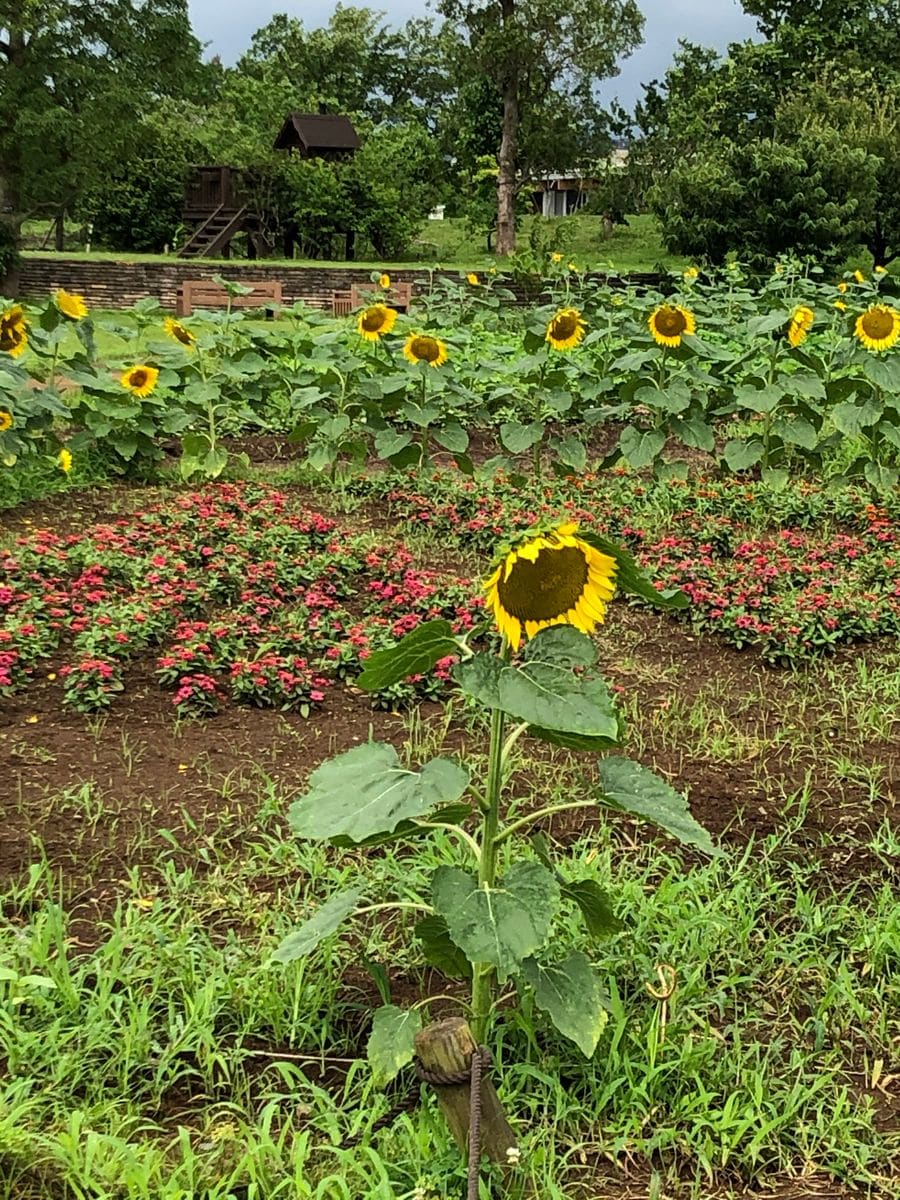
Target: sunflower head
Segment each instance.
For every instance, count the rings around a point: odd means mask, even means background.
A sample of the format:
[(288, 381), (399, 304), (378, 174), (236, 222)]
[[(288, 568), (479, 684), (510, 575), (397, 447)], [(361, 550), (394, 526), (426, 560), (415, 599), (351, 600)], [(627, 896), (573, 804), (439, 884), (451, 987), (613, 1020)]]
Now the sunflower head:
[(853, 272), (853, 277), (856, 282), (861, 284), (865, 282), (865, 274), (860, 270), (858, 269)]
[(12, 427), (13, 423), (12, 414), (6, 410), (0, 410), (0, 433), (5, 432)]
[(791, 346), (796, 349), (805, 341), (808, 333), (814, 322), (815, 316), (814, 311), (807, 306), (802, 305), (795, 308), (788, 323), (786, 335)]
[(122, 386), (134, 395), (142, 398), (147, 396), (153, 391), (157, 381), (159, 373), (158, 369), (147, 365), (135, 365), (125, 370), (121, 377)]
[(586, 325), (579, 310), (572, 308), (566, 308), (558, 311), (553, 317), (548, 324), (544, 340), (555, 350), (567, 350), (576, 346), (582, 339), (585, 333)]
[(562, 254), (555, 252), (551, 254), (551, 261), (555, 264), (559, 264), (562, 260)]
[(839, 299), (834, 302), (833, 306), (841, 312), (846, 311), (847, 305), (845, 301)]
[(15, 305), (0, 314), (0, 350), (9, 354), (13, 357), (17, 357), (24, 352), (28, 345), (27, 324), (25, 318), (24, 311), (20, 305)]
[(683, 271), (683, 278), (688, 282), (696, 280), (699, 275), (699, 270), (694, 266), (690, 266)]
[(476, 287), (480, 285), (480, 280), (479, 276), (475, 273), (468, 273), (466, 276), (467, 283), (471, 286)]
[(357, 321), (357, 329), (361, 337), (366, 340), (376, 342), (385, 334), (390, 333), (397, 319), (397, 311), (383, 304), (372, 304), (360, 312)]
[(164, 327), (166, 334), (178, 341), (182, 345), (189, 348), (195, 345), (196, 339), (193, 333), (178, 321), (172, 318), (166, 318), (164, 322)]
[(696, 331), (695, 317), (688, 309), (674, 305), (661, 305), (656, 308), (648, 319), (648, 327), (654, 339), (660, 346), (675, 348), (680, 346), (682, 338), (685, 334), (690, 335)]
[(73, 460), (71, 452), (66, 448), (62, 448), (57, 457), (57, 463), (60, 469), (67, 475), (71, 470)]
[(391, 285), (391, 279), (389, 273), (382, 273), (379, 278), (379, 285), (381, 289), (386, 290), (390, 289)]
[(411, 333), (407, 339), (403, 349), (404, 358), (413, 363), (425, 363), (431, 367), (439, 367), (447, 361), (447, 351), (444, 342), (429, 335), (417, 333)]
[(54, 293), (53, 298), (56, 306), (61, 313), (68, 318), (76, 321), (82, 319), (88, 315), (88, 308), (82, 295), (72, 293), (60, 288)]
[(577, 264), (573, 262), (569, 262), (567, 265), (567, 269), (571, 272), (577, 272), (578, 270)]
[(846, 281), (840, 281), (837, 285), (837, 290), (842, 294), (846, 293), (848, 289), (848, 285)]
[(485, 584), (486, 604), (493, 615), (499, 630), (514, 650), (518, 650), (523, 637), (530, 638), (549, 625), (568, 624), (588, 634), (605, 618), (606, 608), (614, 593), (616, 562), (577, 536), (577, 524), (571, 523), (528, 538), (506, 553)]
[(883, 275), (887, 273), (887, 268), (882, 265), (876, 265), (874, 268), (874, 274), (879, 275)]
[(887, 349), (894, 345), (900, 337), (900, 312), (893, 308), (885, 305), (877, 305), (869, 308), (856, 319), (854, 330), (855, 335), (863, 346), (872, 351), (879, 351)]

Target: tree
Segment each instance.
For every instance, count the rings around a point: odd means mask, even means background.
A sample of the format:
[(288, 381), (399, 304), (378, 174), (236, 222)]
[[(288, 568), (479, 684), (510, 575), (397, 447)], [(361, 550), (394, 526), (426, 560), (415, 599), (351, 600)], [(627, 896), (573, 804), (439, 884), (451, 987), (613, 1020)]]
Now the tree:
[(711, 144), (673, 168), (651, 193), (651, 205), (662, 223), (666, 247), (674, 252), (720, 265), (731, 250), (746, 261), (761, 266), (788, 252), (837, 266), (863, 239), (874, 213), (875, 160), (864, 150), (850, 146), (832, 130), (802, 134), (789, 144), (770, 138)]
[[(498, 157), (497, 206), (497, 253), (508, 254), (515, 250), (516, 227), (515, 198), (522, 181), (523, 131), (533, 146), (543, 132), (545, 145), (562, 136), (570, 147), (573, 122), (590, 121), (588, 115), (595, 106), (592, 93), (597, 82), (616, 73), (617, 58), (630, 52), (640, 41), (643, 20), (635, 0), (439, 0), (438, 8), (456, 34), (455, 71), (459, 83), (482, 75), (490, 80), (501, 105)], [(555, 155), (561, 151), (557, 141)]]
[(201, 47), (191, 32), (185, 0), (0, 0), (0, 218), (15, 241), (26, 213), (39, 210), (64, 211), (137, 143), (141, 114), (162, 96), (202, 88)]

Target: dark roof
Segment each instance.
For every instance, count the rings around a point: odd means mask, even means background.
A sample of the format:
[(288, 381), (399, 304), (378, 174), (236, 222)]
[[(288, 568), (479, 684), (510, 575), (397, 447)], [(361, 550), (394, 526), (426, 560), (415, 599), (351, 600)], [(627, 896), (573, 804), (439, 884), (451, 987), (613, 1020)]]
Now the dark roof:
[(323, 151), (355, 151), (362, 144), (348, 117), (329, 114), (310, 114), (293, 112), (287, 118), (274, 143), (274, 149), (299, 148), (304, 154), (313, 155)]

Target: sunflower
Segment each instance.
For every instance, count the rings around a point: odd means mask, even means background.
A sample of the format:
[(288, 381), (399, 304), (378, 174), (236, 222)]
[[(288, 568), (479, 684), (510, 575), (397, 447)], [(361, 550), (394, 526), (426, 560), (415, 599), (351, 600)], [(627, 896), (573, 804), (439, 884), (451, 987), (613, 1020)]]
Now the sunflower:
[(573, 262), (568, 262), (567, 269), (571, 272), (576, 272), (577, 274), (578, 269), (577, 264)]
[(57, 463), (60, 469), (67, 475), (71, 470), (73, 460), (71, 452), (67, 448), (62, 448), (57, 457)]
[(858, 269), (853, 272), (853, 277), (856, 282), (861, 284), (865, 282), (865, 274), (860, 270)]
[(23, 308), (19, 305), (15, 305), (0, 314), (0, 349), (16, 358), (24, 352), (28, 344), (27, 325)]
[(882, 275), (887, 273), (887, 268), (882, 265), (876, 265), (874, 268), (874, 274), (878, 275)]
[(842, 281), (837, 284), (837, 290), (842, 294), (846, 293), (848, 289), (848, 285), (846, 281)]
[(556, 252), (551, 254), (551, 261), (555, 264), (559, 264), (562, 260), (562, 254)]
[(485, 584), (486, 602), (500, 631), (515, 651), (519, 649), (523, 633), (529, 638), (548, 626), (567, 623), (587, 634), (604, 619), (607, 604), (614, 594), (616, 562), (576, 536), (577, 524), (570, 523), (528, 539), (507, 553)]
[(83, 296), (79, 294), (70, 293), (63, 289), (58, 289), (53, 296), (54, 302), (61, 313), (72, 320), (80, 320), (88, 315), (88, 308)]
[(699, 270), (694, 266), (690, 266), (683, 271), (683, 278), (687, 281), (692, 281), (697, 279), (699, 275)]
[(799, 347), (806, 339), (808, 333), (814, 322), (815, 315), (813, 310), (807, 306), (801, 305), (794, 309), (787, 328), (787, 339), (793, 348)]
[(134, 395), (142, 398), (148, 396), (153, 390), (156, 384), (159, 373), (158, 369), (147, 365), (136, 365), (125, 370), (121, 377), (122, 386)]
[(839, 300), (834, 301), (833, 307), (837, 309), (842, 312), (846, 311), (847, 305), (845, 301), (839, 299)]
[(196, 340), (194, 334), (178, 321), (172, 318), (166, 318), (164, 322), (164, 329), (166, 333), (184, 346), (190, 348), (195, 344)]
[(377, 342), (383, 334), (390, 333), (397, 319), (397, 311), (382, 304), (373, 304), (359, 313), (357, 327), (360, 336), (369, 341)]
[(403, 349), (404, 357), (412, 363), (424, 362), (433, 367), (439, 367), (447, 361), (447, 353), (445, 344), (439, 339), (424, 334), (412, 333), (407, 339)]
[(389, 290), (391, 286), (391, 279), (389, 273), (382, 273), (379, 278), (379, 287), (384, 290)]
[(894, 345), (900, 337), (900, 311), (884, 305), (877, 305), (870, 308), (856, 319), (854, 331), (857, 338), (868, 350), (879, 351), (887, 349)]
[(480, 285), (480, 280), (479, 276), (475, 273), (468, 273), (466, 276), (467, 283), (471, 286), (476, 287)]
[(5, 410), (0, 410), (0, 433), (4, 433), (13, 426), (13, 422), (12, 414)]
[(677, 347), (681, 344), (682, 336), (686, 334), (694, 334), (696, 327), (695, 318), (690, 311), (679, 306), (661, 305), (655, 309), (648, 319), (648, 326), (654, 339), (662, 347)]
[(567, 350), (577, 345), (583, 338), (586, 326), (579, 310), (572, 308), (566, 308), (558, 311), (548, 324), (545, 339), (555, 350)]

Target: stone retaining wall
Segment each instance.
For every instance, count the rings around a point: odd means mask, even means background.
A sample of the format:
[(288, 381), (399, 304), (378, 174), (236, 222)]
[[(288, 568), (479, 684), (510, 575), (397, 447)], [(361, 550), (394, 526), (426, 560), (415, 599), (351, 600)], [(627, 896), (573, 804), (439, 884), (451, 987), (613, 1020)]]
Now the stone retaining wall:
[[(290, 304), (297, 300), (330, 311), (333, 291), (349, 289), (353, 285), (370, 285), (371, 268), (267, 265), (263, 263), (211, 264), (199, 260), (143, 261), (83, 260), (62, 256), (25, 254), (22, 259), (19, 275), (19, 290), (22, 297), (38, 299), (60, 287), (84, 296), (89, 306), (100, 308), (126, 308), (143, 298), (156, 297), (165, 309), (175, 311), (177, 287), (186, 280), (209, 279), (217, 275), (240, 282), (265, 280), (282, 282), (284, 302)], [(390, 269), (395, 282), (412, 282), (414, 296), (428, 288), (429, 271)], [(629, 282), (654, 287), (660, 280), (657, 275), (630, 275)], [(460, 279), (458, 270), (441, 273), (452, 279)], [(524, 292), (514, 288), (520, 303), (525, 301)]]

